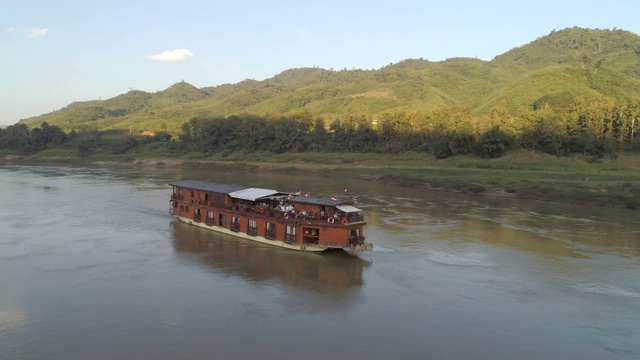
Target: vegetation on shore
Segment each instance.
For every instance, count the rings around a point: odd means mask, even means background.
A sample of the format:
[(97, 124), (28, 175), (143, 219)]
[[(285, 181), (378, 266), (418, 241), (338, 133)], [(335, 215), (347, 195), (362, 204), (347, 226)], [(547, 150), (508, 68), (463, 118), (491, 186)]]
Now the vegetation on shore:
[(120, 166), (141, 166), (163, 168), (171, 167), (250, 171), (271, 171), (352, 177), (423, 189), (489, 195), (507, 196), (515, 198), (581, 205), (640, 209), (640, 155), (622, 155), (615, 159), (592, 163), (581, 157), (558, 157), (522, 150), (512, 152), (498, 159), (483, 159), (476, 156), (461, 156), (445, 159), (417, 153), (407, 153), (399, 155), (355, 154), (347, 153), (283, 154), (261, 153), (231, 153), (223, 158), (219, 154), (204, 157), (199, 154), (168, 155), (161, 152), (136, 156), (95, 153), (83, 158), (72, 151), (61, 149), (43, 150), (34, 156), (14, 155), (4, 155), (4, 163), (93, 164)]

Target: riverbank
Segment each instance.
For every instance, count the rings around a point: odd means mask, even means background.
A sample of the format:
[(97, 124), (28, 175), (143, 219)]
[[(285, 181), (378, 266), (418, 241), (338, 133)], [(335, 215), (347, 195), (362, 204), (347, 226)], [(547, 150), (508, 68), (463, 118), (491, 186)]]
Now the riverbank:
[(579, 158), (560, 158), (532, 152), (521, 151), (512, 153), (498, 159), (487, 160), (474, 157), (459, 157), (441, 160), (423, 156), (385, 157), (360, 156), (356, 154), (331, 156), (326, 154), (315, 157), (305, 154), (288, 154), (267, 156), (239, 156), (226, 159), (137, 158), (99, 157), (82, 158), (72, 157), (33, 157), (6, 155), (3, 162), (7, 164), (55, 164), (130, 167), (231, 169), (255, 172), (270, 171), (314, 174), (360, 178), (389, 184), (433, 191), (444, 191), (509, 197), (559, 203), (634, 209), (640, 209), (640, 156), (622, 156), (597, 163), (590, 163)]

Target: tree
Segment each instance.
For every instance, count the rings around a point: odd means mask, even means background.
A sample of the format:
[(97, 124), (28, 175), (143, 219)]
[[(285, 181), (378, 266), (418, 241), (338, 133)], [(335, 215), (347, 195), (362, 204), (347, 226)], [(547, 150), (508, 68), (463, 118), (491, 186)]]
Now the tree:
[(314, 120), (312, 128), (308, 135), (309, 151), (326, 151), (327, 142), (328, 138), (323, 119), (318, 118)]
[(82, 131), (78, 133), (79, 143), (78, 148), (80, 156), (87, 156), (93, 152), (100, 149), (102, 147), (103, 143), (101, 135), (99, 131), (95, 129), (88, 129)]
[(448, 147), (452, 155), (465, 154), (469, 153), (473, 151), (474, 141), (474, 137), (470, 132), (462, 131), (456, 131), (448, 136)]
[(404, 112), (385, 113), (379, 122), (378, 141), (379, 142), (378, 151), (385, 153), (400, 153), (406, 150), (409, 145), (410, 134), (414, 131), (408, 117), (408, 115)]
[(352, 114), (347, 115), (346, 119), (344, 121), (344, 125), (347, 135), (347, 150), (351, 152), (366, 152), (373, 151), (377, 145), (378, 137), (376, 132), (372, 128), (370, 116), (369, 114)]
[(444, 137), (439, 140), (433, 143), (433, 152), (434, 156), (438, 159), (442, 159), (447, 158), (453, 154), (450, 149), (449, 144), (449, 139), (446, 137)]
[(501, 130), (500, 126), (495, 126), (480, 137), (478, 144), (478, 154), (484, 158), (496, 158), (505, 154), (511, 147), (514, 141), (514, 136), (510, 133)]
[(330, 123), (329, 129), (331, 133), (328, 149), (331, 151), (345, 151), (348, 137), (348, 133), (339, 117)]
[(30, 132), (27, 126), (24, 124), (19, 123), (8, 127), (3, 131), (3, 139), (0, 143), (0, 148), (15, 150), (24, 153), (29, 153), (31, 149), (30, 144)]

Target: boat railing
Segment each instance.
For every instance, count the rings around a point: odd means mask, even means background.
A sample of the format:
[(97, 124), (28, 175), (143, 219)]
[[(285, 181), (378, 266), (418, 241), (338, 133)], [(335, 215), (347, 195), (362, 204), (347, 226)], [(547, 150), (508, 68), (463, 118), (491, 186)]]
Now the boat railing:
[(349, 239), (350, 244), (355, 245), (364, 244), (365, 242), (365, 237), (363, 236), (350, 236)]
[(212, 208), (226, 208), (226, 204), (222, 203), (217, 203), (207, 200), (199, 200), (197, 201), (198, 205), (205, 206)]
[(249, 235), (253, 236), (257, 235), (257, 228), (255, 227), (249, 227), (247, 230), (247, 235)]
[(276, 237), (276, 233), (275, 229), (273, 230), (266, 230), (265, 237), (267, 239), (274, 240)]
[[(316, 213), (309, 213), (306, 215), (302, 215), (299, 213), (295, 213), (279, 211), (267, 211), (261, 214), (268, 217), (274, 217), (278, 219), (284, 219), (292, 221), (298, 220), (300, 222), (310, 222), (314, 224), (322, 223), (339, 224), (344, 224), (355, 222), (364, 222), (364, 215), (351, 215), (347, 217), (343, 217), (335, 218), (331, 216), (320, 216)], [(344, 221), (346, 218), (346, 223)]]
[(202, 200), (198, 200), (197, 203), (203, 206), (207, 206), (213, 208), (224, 209), (228, 212), (235, 213), (249, 213), (268, 218), (274, 218), (280, 221), (288, 221), (292, 223), (296, 221), (300, 223), (310, 223), (316, 225), (323, 223), (326, 223), (338, 225), (347, 225), (351, 223), (362, 222), (364, 221), (364, 216), (359, 214), (349, 214), (345, 217), (334, 218), (333, 216), (321, 215), (316, 212), (310, 212), (303, 215), (301, 212), (289, 212), (278, 209), (274, 209), (261, 207), (243, 206), (242, 207), (233, 205), (230, 207), (221, 203), (213, 203), (209, 201)]
[(231, 231), (238, 232), (240, 231), (240, 223), (238, 222), (232, 222), (230, 228)]
[(199, 214), (194, 214), (193, 220), (196, 222), (200, 222), (201, 220), (201, 218)]
[(330, 240), (332, 241), (326, 240), (321, 240), (323, 241), (318, 241), (318, 245), (328, 247), (343, 247), (344, 242), (339, 241), (335, 240)]
[(182, 195), (177, 194), (173, 194), (172, 196), (172, 200), (184, 200), (184, 196)]

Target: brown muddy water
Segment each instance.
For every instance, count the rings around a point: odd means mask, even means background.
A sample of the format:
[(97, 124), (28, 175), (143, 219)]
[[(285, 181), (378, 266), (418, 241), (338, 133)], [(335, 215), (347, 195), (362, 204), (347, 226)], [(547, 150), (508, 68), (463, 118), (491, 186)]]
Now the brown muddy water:
[[(331, 176), (309, 176), (222, 171), (192, 172), (187, 171), (74, 167), (0, 166), (0, 359), (500, 359), (640, 359), (640, 215), (638, 211), (579, 207), (490, 197), (432, 192)], [(169, 216), (170, 181), (189, 178), (290, 191), (301, 189), (317, 197), (358, 195), (358, 205), (368, 217), (367, 238), (376, 247), (355, 257), (341, 252), (318, 255), (286, 251), (221, 235), (177, 222)]]

